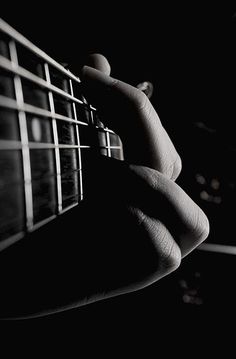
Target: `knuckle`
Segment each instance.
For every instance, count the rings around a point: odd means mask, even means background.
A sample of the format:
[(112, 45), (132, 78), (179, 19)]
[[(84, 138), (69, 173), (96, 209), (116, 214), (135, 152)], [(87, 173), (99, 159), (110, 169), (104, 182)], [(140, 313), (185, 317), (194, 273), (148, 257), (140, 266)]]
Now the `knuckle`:
[(182, 161), (179, 155), (177, 153), (177, 157), (172, 167), (172, 173), (171, 178), (172, 180), (176, 180), (180, 174), (182, 170)]
[(174, 239), (169, 250), (163, 257), (163, 261), (162, 266), (163, 264), (164, 268), (168, 269), (168, 271), (173, 271), (177, 269), (180, 266), (182, 257), (180, 249), (174, 241)]
[(168, 230), (165, 225), (160, 222), (162, 221), (156, 220), (155, 221), (155, 227), (156, 237), (155, 239), (157, 255), (158, 256), (160, 257), (160, 266), (161, 266), (164, 273), (168, 273), (173, 271), (177, 269), (180, 265), (182, 257), (181, 251), (180, 248)]
[(182, 168), (182, 161), (179, 155), (177, 153), (176, 158), (171, 164), (169, 162), (168, 165), (163, 166), (163, 168), (161, 172), (168, 177), (174, 181), (177, 179), (181, 172)]
[(199, 243), (203, 242), (209, 235), (210, 230), (210, 226), (209, 221), (207, 217), (203, 211), (199, 208), (199, 212), (197, 224), (196, 233)]
[(148, 216), (144, 215), (142, 211), (139, 211), (139, 216), (141, 213), (141, 223), (144, 228), (148, 234), (148, 237), (152, 239), (152, 243), (154, 244), (153, 249), (157, 257), (156, 257), (162, 269), (163, 273), (167, 273), (173, 271), (178, 268), (181, 262), (181, 251), (179, 247), (175, 241), (172, 237), (165, 225), (160, 221), (156, 219), (155, 220)]
[(186, 238), (189, 238), (188, 243), (192, 243), (191, 248), (189, 245), (187, 248), (187, 252), (191, 251), (202, 243), (208, 236), (210, 231), (210, 227), (208, 219), (204, 212), (202, 211), (200, 207), (197, 207), (196, 218), (197, 219), (193, 222), (195, 223), (190, 230)]

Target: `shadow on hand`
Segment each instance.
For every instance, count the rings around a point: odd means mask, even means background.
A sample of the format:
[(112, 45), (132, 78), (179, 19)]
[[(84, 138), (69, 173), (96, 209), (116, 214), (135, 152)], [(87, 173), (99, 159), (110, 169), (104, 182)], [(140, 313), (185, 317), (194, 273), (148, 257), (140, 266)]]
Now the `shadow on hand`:
[(152, 243), (147, 234), (129, 209), (129, 205), (127, 197), (127, 179), (129, 175), (128, 166), (123, 162), (91, 154), (87, 164), (84, 168), (84, 200), (77, 206), (43, 227), (32, 233), (27, 235), (25, 239), (3, 251), (0, 256), (0, 267), (2, 275), (1, 284), (2, 291), (0, 300), (1, 316), (20, 316), (45, 313), (73, 306), (80, 305), (112, 295), (135, 289), (149, 277), (158, 267), (158, 259)]

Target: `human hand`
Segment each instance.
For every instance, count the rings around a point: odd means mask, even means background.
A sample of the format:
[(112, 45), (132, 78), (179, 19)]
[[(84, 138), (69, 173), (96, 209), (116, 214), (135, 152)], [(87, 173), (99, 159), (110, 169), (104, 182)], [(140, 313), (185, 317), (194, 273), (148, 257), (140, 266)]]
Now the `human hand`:
[(103, 122), (120, 136), (123, 143), (125, 162), (99, 155), (91, 154), (89, 164), (83, 168), (84, 187), (85, 193), (84, 200), (75, 208), (34, 232), (24, 241), (20, 242), (1, 253), (0, 270), (8, 274), (1, 279), (2, 292), (0, 302), (0, 315), (4, 317), (11, 316), (30, 316), (40, 315), (83, 305), (109, 297), (143, 288), (173, 271), (180, 265), (181, 259), (194, 249), (208, 236), (209, 228), (208, 220), (202, 211), (175, 181), (181, 170), (181, 160), (174, 146), (160, 121), (159, 117), (145, 94), (136, 88), (110, 77), (110, 65), (102, 55), (92, 55), (89, 62), (93, 67), (84, 67), (82, 77), (82, 85), (87, 98), (96, 106)]
[[(189, 253), (208, 237), (209, 225), (207, 217), (192, 199), (175, 182), (181, 171), (181, 159), (148, 98), (143, 92), (121, 81), (110, 77), (110, 66), (107, 60), (101, 55), (95, 54), (90, 57), (89, 62), (90, 67), (85, 66), (82, 71), (82, 77), (83, 89), (88, 98), (97, 108), (103, 122), (121, 137), (124, 150), (125, 164), (108, 158), (100, 160), (99, 165), (102, 171), (92, 171), (91, 178), (96, 177), (97, 186), (103, 194), (103, 199), (97, 200), (99, 210), (102, 201), (107, 197), (107, 207), (110, 208), (112, 199), (122, 203), (123, 208), (116, 217), (114, 212), (108, 215), (109, 219), (109, 225), (115, 228), (121, 226), (126, 241), (119, 239), (119, 246), (128, 254), (126, 260), (128, 266), (130, 254), (130, 267), (136, 254), (141, 267), (134, 269), (133, 280), (129, 283), (131, 290), (137, 289), (147, 285), (159, 279), (174, 270), (180, 265), (181, 259)], [(129, 219), (122, 223), (118, 215), (127, 211)], [(115, 288), (120, 292), (128, 290), (128, 288)], [(135, 243), (131, 238), (135, 235), (139, 240)], [(145, 240), (150, 249), (145, 251)], [(125, 254), (118, 256), (123, 262)], [(127, 246), (132, 248), (129, 253)], [(113, 280), (111, 275), (111, 288)]]

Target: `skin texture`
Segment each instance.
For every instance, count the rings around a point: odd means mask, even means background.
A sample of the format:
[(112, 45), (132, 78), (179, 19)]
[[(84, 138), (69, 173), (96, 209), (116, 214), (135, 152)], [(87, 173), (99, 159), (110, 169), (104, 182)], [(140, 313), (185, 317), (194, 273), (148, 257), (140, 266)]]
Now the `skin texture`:
[(83, 165), (88, 179), (85, 184), (85, 199), (81, 205), (64, 215), (63, 219), (57, 219), (33, 234), (27, 239), (9, 248), (0, 255), (0, 271), (8, 274), (1, 280), (2, 292), (0, 300), (0, 313), (2, 317), (33, 317), (64, 310), (143, 288), (165, 276), (177, 269), (183, 258), (207, 238), (209, 231), (208, 218), (176, 182), (181, 170), (181, 160), (173, 144), (148, 98), (142, 91), (110, 76), (110, 66), (106, 58), (99, 54), (93, 54), (88, 60), (88, 64), (94, 67), (86, 66), (82, 69), (82, 84), (85, 95), (97, 108), (104, 123), (120, 135), (124, 148), (125, 162), (92, 154), (88, 155), (89, 162), (95, 165)]
[[(129, 165), (130, 170), (136, 174), (138, 178), (151, 188), (153, 192), (147, 205), (154, 216), (159, 196), (163, 197), (168, 204), (168, 207), (182, 223), (182, 232), (178, 244), (183, 257), (187, 254), (204, 240), (205, 240), (209, 232), (209, 223), (204, 213), (187, 195), (178, 185), (174, 182), (180, 174), (182, 165), (181, 160), (172, 142), (164, 128), (155, 110), (146, 95), (139, 90), (127, 84), (89, 67), (85, 66), (83, 69), (84, 89), (88, 96), (102, 113), (104, 121), (119, 134), (122, 140), (125, 154), (125, 158)], [(168, 227), (171, 233), (176, 233), (176, 221), (173, 219), (173, 226), (169, 220)]]

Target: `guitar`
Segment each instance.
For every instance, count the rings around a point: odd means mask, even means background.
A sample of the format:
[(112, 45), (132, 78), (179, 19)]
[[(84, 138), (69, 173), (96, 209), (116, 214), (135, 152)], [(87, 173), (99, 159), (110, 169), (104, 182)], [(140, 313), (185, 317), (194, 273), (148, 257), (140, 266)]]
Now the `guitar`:
[(0, 251), (52, 221), (83, 202), (86, 177), (84, 173), (84, 163), (90, 152), (117, 159), (123, 160), (123, 152), (121, 140), (113, 131), (105, 126), (100, 120), (96, 109), (87, 101), (82, 92), (80, 79), (37, 47), (16, 31), (4, 21), (0, 19), (0, 166), (1, 170), (0, 179)]

